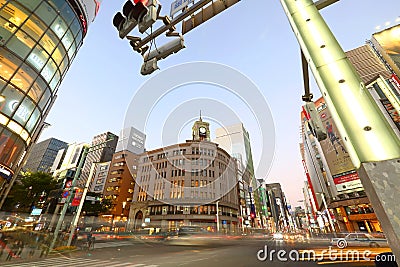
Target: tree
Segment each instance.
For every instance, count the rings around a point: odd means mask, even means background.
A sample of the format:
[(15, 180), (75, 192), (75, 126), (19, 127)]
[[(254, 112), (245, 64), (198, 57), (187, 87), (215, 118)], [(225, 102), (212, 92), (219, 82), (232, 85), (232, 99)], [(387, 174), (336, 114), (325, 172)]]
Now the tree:
[(21, 173), (16, 182), (11, 190), (9, 195), (7, 199), (7, 206), (13, 210), (17, 209), (18, 211), (29, 212), (35, 206), (40, 206), (45, 200), (50, 191), (56, 189), (58, 186), (57, 182), (49, 173), (41, 172), (24, 172), (26, 173)]

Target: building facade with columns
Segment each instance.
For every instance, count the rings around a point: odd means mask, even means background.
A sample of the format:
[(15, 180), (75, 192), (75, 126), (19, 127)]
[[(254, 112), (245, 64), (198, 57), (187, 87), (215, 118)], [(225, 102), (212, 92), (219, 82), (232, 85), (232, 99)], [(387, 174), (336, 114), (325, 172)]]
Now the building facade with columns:
[(151, 228), (161, 230), (173, 230), (185, 225), (192, 225), (201, 226), (211, 231), (235, 232), (238, 228), (238, 217), (239, 213), (237, 179), (237, 164), (235, 159), (231, 158), (229, 154), (215, 143), (209, 141), (210, 137), (209, 125), (200, 118), (192, 128), (192, 140), (145, 152), (139, 156), (136, 183), (130, 208), (128, 229), (135, 230), (146, 228)]

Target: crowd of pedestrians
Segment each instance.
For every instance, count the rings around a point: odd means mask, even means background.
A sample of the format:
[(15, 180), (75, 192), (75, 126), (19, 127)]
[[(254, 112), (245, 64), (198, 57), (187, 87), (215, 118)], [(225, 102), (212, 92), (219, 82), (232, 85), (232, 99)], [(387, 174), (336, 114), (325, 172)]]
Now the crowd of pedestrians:
[[(34, 231), (12, 232), (0, 232), (0, 266), (2, 261), (9, 261), (20, 258), (46, 257), (49, 253), (51, 244), (54, 236), (52, 232), (47, 230), (45, 231)], [(69, 233), (65, 232), (60, 232), (54, 247), (68, 246)], [(71, 246), (78, 246), (78, 232), (76, 231), (72, 238)], [(88, 236), (88, 246), (94, 246), (94, 237), (90, 234), (91, 239)]]

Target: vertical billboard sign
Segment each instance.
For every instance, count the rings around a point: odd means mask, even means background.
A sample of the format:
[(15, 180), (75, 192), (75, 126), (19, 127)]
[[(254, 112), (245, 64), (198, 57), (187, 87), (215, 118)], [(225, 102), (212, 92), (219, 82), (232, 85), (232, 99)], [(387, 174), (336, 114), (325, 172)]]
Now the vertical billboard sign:
[(395, 26), (387, 29), (377, 33), (373, 34), (372, 41), (381, 54), (385, 60), (399, 77), (400, 75), (400, 24)]
[(78, 188), (77, 190), (76, 188), (75, 195), (71, 204), (71, 206), (79, 206), (82, 196), (83, 192), (83, 190)]
[(400, 116), (393, 106), (391, 102), (387, 99), (382, 99), (380, 100), (383, 106), (388, 113), (389, 115), (392, 119), (397, 128), (400, 130)]
[(344, 143), (340, 135), (328, 109), (326, 107), (319, 110), (319, 114), (322, 122), (326, 129), (327, 134), (328, 138), (320, 142), (320, 144), (330, 171), (334, 182), (339, 193), (343, 193), (348, 190), (353, 190), (353, 189), (362, 187), (362, 185), (354, 166), (348, 153), (344, 145)]

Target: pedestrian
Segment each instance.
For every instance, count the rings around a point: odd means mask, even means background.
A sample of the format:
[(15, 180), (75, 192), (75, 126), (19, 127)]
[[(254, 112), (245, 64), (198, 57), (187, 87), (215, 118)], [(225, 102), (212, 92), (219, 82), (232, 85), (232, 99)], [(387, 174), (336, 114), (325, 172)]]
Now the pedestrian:
[(24, 244), (22, 240), (19, 240), (17, 243), (17, 248), (16, 257), (20, 257), (21, 254), (23, 250), (24, 246)]
[(78, 233), (76, 229), (73, 235), (71, 244), (72, 246), (76, 246), (78, 235)]
[(94, 240), (93, 233), (91, 230), (87, 235), (87, 246), (88, 250), (93, 246), (94, 249)]
[(16, 253), (18, 250), (18, 242), (16, 239), (12, 244), (9, 249), (9, 252), (7, 256), (6, 261), (8, 261), (12, 259), (14, 256), (15, 258)]

